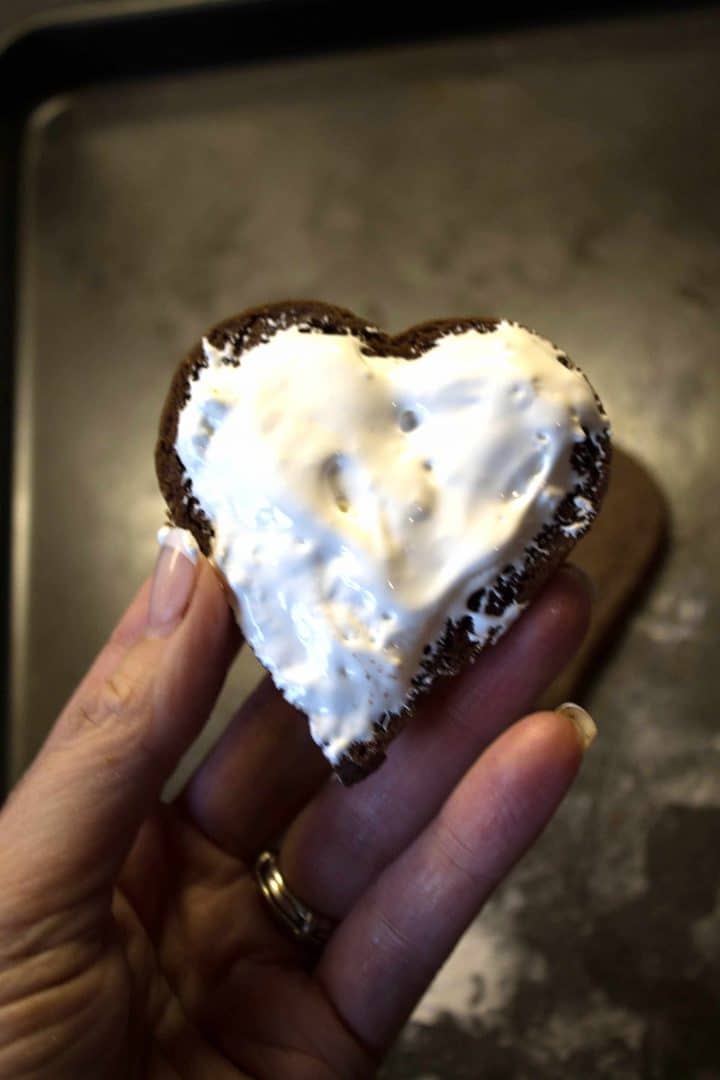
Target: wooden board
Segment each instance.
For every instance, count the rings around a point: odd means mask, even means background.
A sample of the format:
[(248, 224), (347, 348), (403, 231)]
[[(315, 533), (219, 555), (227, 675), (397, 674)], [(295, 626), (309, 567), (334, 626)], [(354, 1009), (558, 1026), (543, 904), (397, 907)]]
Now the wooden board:
[(617, 636), (624, 620), (635, 605), (649, 576), (660, 562), (667, 534), (668, 512), (661, 490), (646, 468), (621, 448), (615, 448), (609, 487), (599, 516), (590, 532), (576, 547), (570, 561), (581, 567), (591, 577), (596, 589), (592, 622), (587, 636), (577, 656), (542, 696), (538, 707), (551, 708), (565, 701), (574, 699), (596, 672), (601, 655)]

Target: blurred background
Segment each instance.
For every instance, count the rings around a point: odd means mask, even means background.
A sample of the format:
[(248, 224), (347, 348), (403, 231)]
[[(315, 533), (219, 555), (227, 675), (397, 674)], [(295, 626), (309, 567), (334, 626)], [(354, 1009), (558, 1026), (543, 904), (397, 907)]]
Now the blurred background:
[[(671, 5), (584, 11), (563, 4), (530, 22), (506, 12), (468, 19), (366, 11), (346, 30), (327, 3), (87, 3), (65, 22), (58, 3), (2, 0), (0, 34), (20, 16), (39, 16), (0, 59), (6, 114), (1, 130), (6, 202), (5, 330), (15, 318), (3, 360), (14, 461), (9, 489), (12, 550), (8, 710), (4, 738), (7, 783), (27, 765), (57, 711), (154, 559), (156, 530), (164, 518), (151, 461), (157, 420), (168, 381), (180, 357), (210, 324), (247, 305), (287, 297), (315, 297), (349, 307), (393, 332), (434, 315), (498, 314), (523, 322), (559, 343), (586, 371), (606, 404), (621, 449), (617, 479), (593, 543), (579, 553), (598, 583), (598, 617), (583, 659), (556, 692), (581, 692), (601, 731), (574, 790), (546, 834), (472, 927), (408, 1025), (383, 1073), (385, 1080), (487, 1078), (720, 1078), (720, 834), (718, 620), (720, 401), (720, 79), (720, 8)], [(253, 659), (241, 656), (194, 760), (259, 676)]]

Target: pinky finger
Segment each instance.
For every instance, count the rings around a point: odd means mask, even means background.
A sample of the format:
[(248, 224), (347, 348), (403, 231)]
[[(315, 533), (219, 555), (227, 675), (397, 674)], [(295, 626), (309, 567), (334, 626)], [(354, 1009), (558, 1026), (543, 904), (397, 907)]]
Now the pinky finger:
[(583, 744), (573, 723), (560, 713), (537, 713), (516, 723), (487, 749), (451, 794), (438, 815), (359, 900), (329, 941), (315, 974), (351, 1031), (369, 1048), (379, 1052), (389, 1044), (478, 910), (547, 823), (571, 784), (582, 758)]

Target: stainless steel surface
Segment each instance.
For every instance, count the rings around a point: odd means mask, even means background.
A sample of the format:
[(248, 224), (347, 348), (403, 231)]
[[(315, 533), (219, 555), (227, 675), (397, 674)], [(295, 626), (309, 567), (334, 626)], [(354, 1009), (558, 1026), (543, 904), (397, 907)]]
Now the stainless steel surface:
[[(16, 773), (27, 763), (56, 711), (153, 560), (154, 532), (163, 515), (153, 476), (152, 449), (158, 410), (175, 361), (205, 326), (242, 306), (288, 295), (317, 296), (349, 306), (394, 330), (431, 315), (471, 312), (504, 313), (549, 333), (586, 367), (607, 404), (619, 441), (652, 466), (671, 502), (675, 531), (667, 564), (596, 685), (591, 701), (601, 732), (574, 791), (547, 834), (469, 932), (406, 1030), (386, 1070), (386, 1077), (718, 1077), (720, 1068), (710, 1022), (720, 1003), (718, 907), (720, 813), (717, 661), (720, 517), (715, 491), (720, 446), (717, 293), (720, 282), (720, 84), (717, 77), (720, 13), (707, 12), (616, 24), (595, 24), (85, 90), (43, 104), (28, 130), (23, 192), (21, 358), (23, 408), (17, 595), (19, 623), (12, 752)], [(257, 673), (249, 660), (237, 667), (214, 720), (217, 728)]]

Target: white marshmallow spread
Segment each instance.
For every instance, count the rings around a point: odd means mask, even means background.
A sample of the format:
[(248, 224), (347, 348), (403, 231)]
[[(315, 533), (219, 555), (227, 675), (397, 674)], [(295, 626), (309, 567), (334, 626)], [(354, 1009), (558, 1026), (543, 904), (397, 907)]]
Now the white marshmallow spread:
[[(189, 384), (190, 398), (179, 414), (176, 448), (195, 496), (214, 529), (212, 557), (235, 595), (239, 620), (247, 640), (288, 700), (309, 715), (312, 735), (335, 764), (351, 743), (371, 738), (374, 723), (406, 706), (427, 645), (436, 646), (450, 620), (472, 617), (472, 636), (482, 644), (491, 628), (502, 634), (522, 610), (515, 602), (498, 615), (468, 610), (468, 598), (479, 589), (489, 589), (506, 566), (522, 568), (525, 552), (579, 480), (570, 463), (574, 443), (607, 431), (607, 422), (584, 375), (558, 361), (560, 354), (549, 342), (519, 326), (503, 321), (491, 333), (471, 330), (443, 336), (418, 359), (364, 356), (357, 336), (291, 327), (242, 353), (239, 365), (226, 362), (235, 355), (230, 343), (222, 351), (203, 341), (207, 364)], [(594, 514), (591, 502), (576, 494), (576, 519), (562, 527), (572, 535), (582, 534)]]

